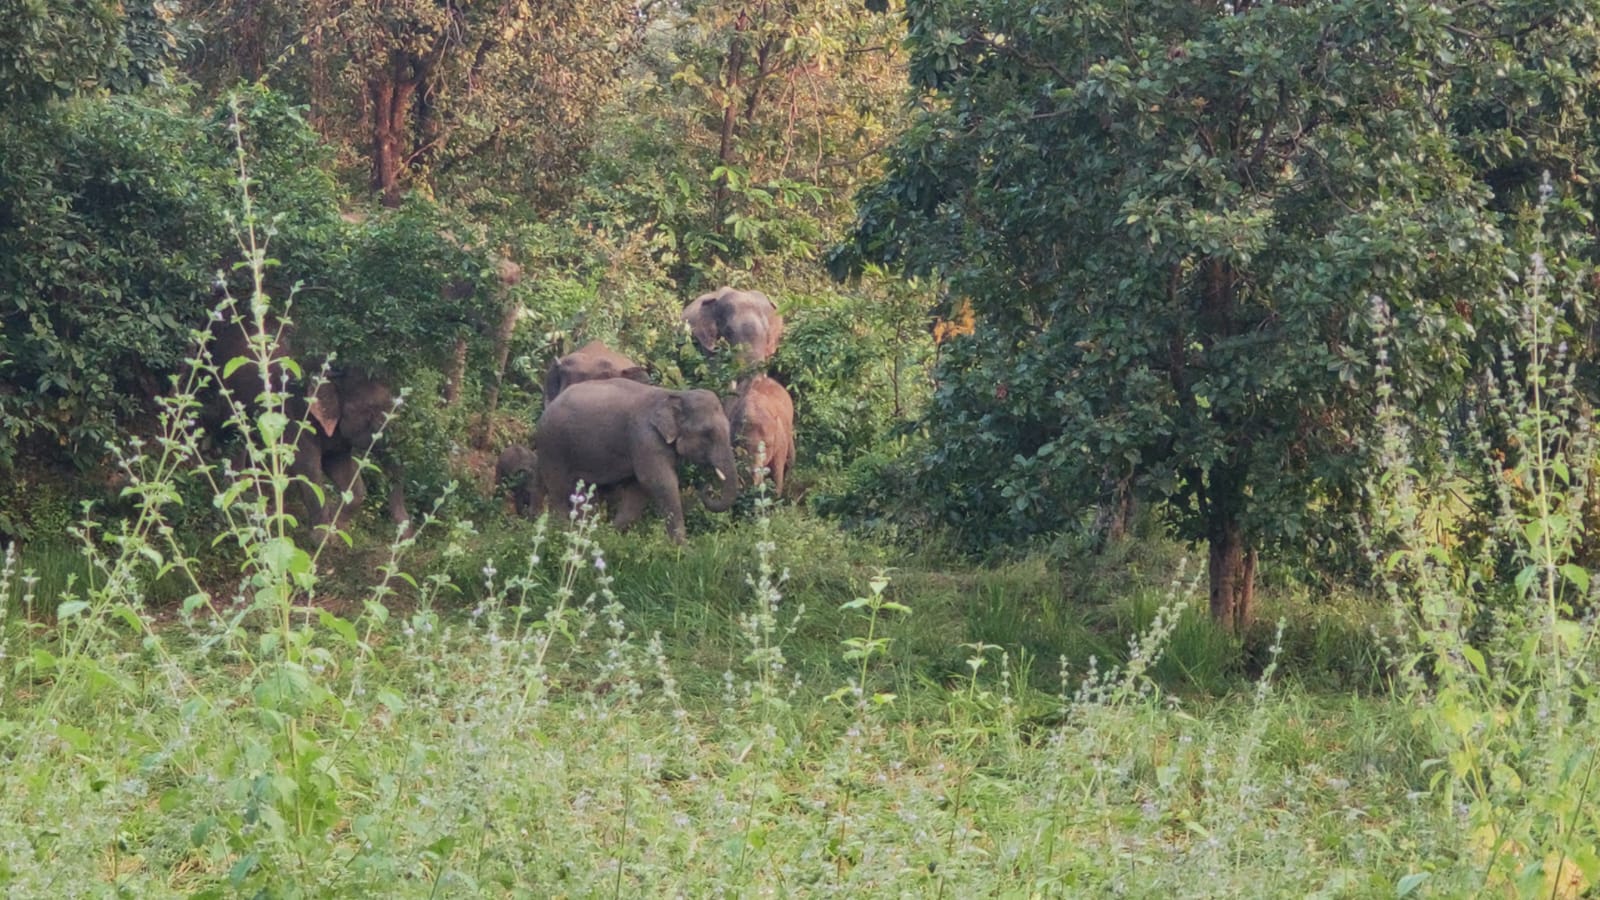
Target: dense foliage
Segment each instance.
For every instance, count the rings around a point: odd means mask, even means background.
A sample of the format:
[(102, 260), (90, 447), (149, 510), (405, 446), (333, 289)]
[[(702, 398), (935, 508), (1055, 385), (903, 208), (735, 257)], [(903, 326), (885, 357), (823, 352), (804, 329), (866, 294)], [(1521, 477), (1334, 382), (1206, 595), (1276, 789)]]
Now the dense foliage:
[(486, 4), (419, 2), (392, 3), (276, 0), (272, 2), (189, 3), (186, 8), (209, 36), (191, 57), (187, 68), (204, 84), (216, 90), (242, 77), (285, 87), (307, 105), (318, 129), (362, 161), (368, 186), (390, 206), (398, 205), (407, 190), (436, 186), (453, 197), (498, 204), (513, 195), (541, 210), (557, 204), (585, 158), (586, 134), (651, 19), (647, 6), (631, 2)]
[[(1453, 397), (1480, 335), (1493, 333), (1505, 231), (1500, 214), (1520, 208), (1506, 176), (1496, 197), (1483, 177), (1490, 164), (1543, 165), (1527, 139), (1569, 108), (1560, 61), (1538, 55), (1552, 41), (1578, 59), (1593, 51), (1592, 17), (1578, 9), (1535, 15), (1548, 4), (1518, 5), (1515, 25), (1484, 19), (1473, 4), (1351, 3), (1086, 5), (1043, 19), (1027, 3), (910, 3), (910, 77), (925, 111), (896, 146), (888, 178), (865, 194), (856, 236), (833, 260), (841, 274), (864, 258), (940, 276), (978, 312), (978, 333), (950, 347), (930, 413), (931, 445), (923, 461), (931, 502), (980, 543), (1072, 528), (1085, 506), (1127, 490), (1159, 501), (1180, 536), (1210, 543), (1213, 612), (1246, 623), (1258, 549), (1317, 546), (1367, 500), (1358, 485), (1374, 450), (1375, 326), (1397, 334), (1384, 368), (1415, 413), (1437, 412)], [(1572, 152), (1575, 131), (1559, 130), (1572, 175), (1593, 152)], [(1560, 240), (1582, 246), (1584, 233), (1567, 229)]]
[(877, 170), (879, 152), (904, 117), (899, 95), (898, 23), (891, 17), (865, 14), (857, 4), (832, 0), (762, 5), (704, 0), (661, 11), (664, 26), (646, 40), (615, 109), (616, 125), (600, 133), (594, 163), (583, 178), (584, 194), (577, 199), (580, 216), (605, 226), (647, 230), (658, 245), (656, 254), (676, 282), (688, 291), (715, 287), (732, 272), (756, 272), (764, 279), (816, 280), (815, 254), (849, 222), (853, 189)]
[[(12, 459), (23, 444), (51, 445), (82, 464), (99, 458), (105, 441), (130, 426), (142, 431), (151, 416), (150, 403), (191, 351), (190, 333), (208, 321), (219, 274), (236, 294), (249, 289), (249, 277), (229, 273), (241, 252), (235, 231), (244, 176), (254, 201), (265, 212), (269, 296), (293, 303), (291, 313), (304, 332), (297, 348), (317, 357), (335, 351), (346, 361), (400, 376), (424, 368), (442, 369), (451, 357), (451, 338), (471, 334), (483, 344), (502, 298), (492, 291), (487, 253), (464, 248), (438, 210), (423, 203), (355, 225), (340, 219), (340, 190), (319, 162), (328, 156), (296, 110), (277, 95), (261, 90), (196, 112), (183, 95), (138, 94), (58, 104), (40, 119), (0, 130), (0, 154), (10, 162), (0, 174), (0, 331), (7, 386), (0, 394), (0, 461)], [(241, 174), (235, 139), (247, 149), (248, 171)]]

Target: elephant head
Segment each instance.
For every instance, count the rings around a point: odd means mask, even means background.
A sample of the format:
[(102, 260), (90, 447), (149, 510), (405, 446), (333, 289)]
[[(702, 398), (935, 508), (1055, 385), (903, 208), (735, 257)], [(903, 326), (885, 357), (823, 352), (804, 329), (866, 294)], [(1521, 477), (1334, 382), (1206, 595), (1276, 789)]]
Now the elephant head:
[(720, 483), (716, 494), (702, 489), (701, 499), (706, 508), (714, 512), (725, 512), (732, 508), (738, 496), (737, 465), (732, 445), (731, 429), (721, 401), (712, 391), (698, 389), (680, 392), (666, 391), (666, 396), (649, 414), (650, 427), (675, 453), (679, 460), (687, 460), (710, 470)]
[(689, 303), (682, 312), (682, 318), (687, 323), (696, 342), (703, 352), (712, 353), (720, 339), (733, 347), (736, 359), (742, 364), (758, 363), (767, 359), (775, 352), (783, 330), (783, 320), (773, 301), (761, 292), (736, 290), (723, 286), (718, 291), (702, 295)]
[(547, 404), (568, 387), (581, 382), (613, 378), (623, 378), (641, 383), (649, 384), (647, 371), (627, 357), (610, 349), (603, 342), (595, 340), (553, 362), (547, 374), (544, 386), (544, 400)]
[(527, 516), (534, 512), (536, 493), (535, 483), (536, 475), (536, 454), (526, 446), (514, 444), (506, 448), (497, 459), (495, 480), (497, 488), (510, 493), (517, 516)]

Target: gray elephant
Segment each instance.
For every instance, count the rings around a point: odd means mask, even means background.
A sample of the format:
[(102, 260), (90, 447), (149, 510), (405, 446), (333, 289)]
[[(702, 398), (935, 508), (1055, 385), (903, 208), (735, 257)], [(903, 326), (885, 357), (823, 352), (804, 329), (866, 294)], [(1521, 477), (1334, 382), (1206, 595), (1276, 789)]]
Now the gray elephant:
[(566, 388), (576, 383), (613, 378), (622, 378), (649, 384), (647, 371), (627, 357), (610, 349), (603, 342), (595, 340), (553, 362), (547, 373), (544, 385), (544, 401), (547, 405)]
[(506, 491), (511, 497), (516, 514), (520, 516), (528, 516), (535, 505), (536, 454), (530, 448), (520, 445), (510, 445), (502, 452), (497, 460), (495, 480), (497, 488)]
[(613, 522), (622, 531), (641, 518), (647, 503), (652, 501), (664, 518), (669, 538), (681, 544), (685, 537), (677, 468), (683, 460), (707, 467), (721, 483), (717, 493), (702, 492), (702, 503), (713, 512), (729, 511), (737, 498), (738, 484), (728, 419), (716, 394), (705, 390), (675, 391), (616, 378), (576, 384), (562, 391), (545, 409), (537, 425), (539, 500), (566, 512), (579, 480), (609, 493), (615, 509)]
[(783, 331), (783, 320), (773, 301), (761, 292), (736, 290), (725, 286), (714, 292), (701, 295), (684, 307), (682, 315), (700, 349), (707, 354), (714, 352), (720, 341), (726, 341), (733, 349), (736, 360), (742, 365), (758, 363), (770, 358), (776, 350)]
[[(737, 393), (724, 402), (737, 448), (751, 460), (751, 472), (758, 473), (764, 468), (772, 479), (775, 496), (782, 496), (788, 471), (795, 461), (794, 412), (792, 399), (783, 385), (768, 376), (762, 375), (742, 380)], [(757, 473), (751, 480), (758, 485), (762, 477)], [(764, 449), (764, 455), (758, 455), (758, 449)]]
[[(331, 371), (310, 397), (291, 380), (289, 370), (281, 363), (292, 354), (292, 328), (269, 317), (265, 326), (276, 338), (268, 374), (287, 389), (283, 411), (292, 424), (284, 439), (294, 443), (294, 457), (288, 472), (295, 477), (309, 517), (315, 525), (344, 527), (367, 495), (359, 460), (370, 456), (384, 471), (390, 486), (388, 509), (396, 524), (408, 521), (401, 467), (378, 444), (378, 436), (396, 405), (396, 395), (386, 384), (357, 371)], [(202, 417), (213, 432), (241, 424), (235, 420), (234, 402), (249, 416), (258, 415), (265, 386), (250, 338), (251, 325), (236, 318), (225, 318), (212, 324), (208, 354), (219, 372), (228, 372), (222, 387), (234, 399), (231, 404), (221, 391), (213, 391), (203, 404)], [(251, 360), (228, 373), (229, 361), (241, 357)], [(341, 495), (348, 489), (352, 502), (343, 505)], [(302, 370), (310, 375), (319, 369), (302, 364)], [(331, 479), (333, 492), (326, 489)]]

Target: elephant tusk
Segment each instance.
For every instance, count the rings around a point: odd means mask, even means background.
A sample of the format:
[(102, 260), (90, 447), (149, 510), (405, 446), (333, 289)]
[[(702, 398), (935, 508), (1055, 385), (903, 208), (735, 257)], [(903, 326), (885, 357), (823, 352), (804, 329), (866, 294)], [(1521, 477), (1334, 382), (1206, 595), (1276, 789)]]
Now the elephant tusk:
[(727, 477), (723, 471), (720, 468), (714, 467), (714, 470), (717, 476), (720, 481), (726, 481)]

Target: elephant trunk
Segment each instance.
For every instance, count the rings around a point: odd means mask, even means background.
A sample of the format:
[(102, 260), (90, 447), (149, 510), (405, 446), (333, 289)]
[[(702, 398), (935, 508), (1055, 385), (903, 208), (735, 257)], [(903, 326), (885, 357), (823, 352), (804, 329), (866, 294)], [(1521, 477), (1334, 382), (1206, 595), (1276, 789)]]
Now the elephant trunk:
[(731, 509), (737, 499), (739, 491), (737, 466), (731, 445), (720, 449), (713, 456), (714, 477), (720, 477), (721, 481), (720, 487), (714, 494), (708, 489), (701, 490), (701, 500), (706, 509), (716, 513), (726, 512)]

